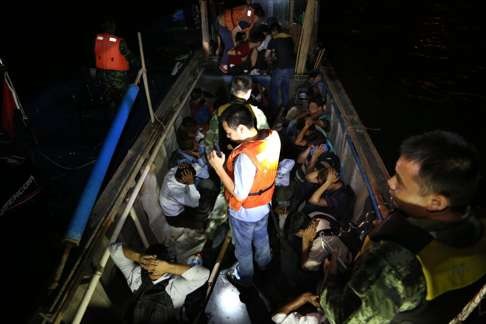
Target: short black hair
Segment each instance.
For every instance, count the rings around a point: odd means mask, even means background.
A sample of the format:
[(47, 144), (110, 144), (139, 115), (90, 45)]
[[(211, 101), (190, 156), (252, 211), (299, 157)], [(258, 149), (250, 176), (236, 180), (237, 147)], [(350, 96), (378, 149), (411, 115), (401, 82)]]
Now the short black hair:
[(187, 133), (185, 130), (181, 129), (176, 133), (176, 140), (178, 145), (181, 150), (190, 150), (194, 149), (195, 145), (195, 138), (194, 134)]
[(234, 102), (224, 111), (220, 117), (221, 123), (226, 122), (228, 126), (232, 129), (236, 129), (239, 125), (243, 125), (250, 129), (256, 128), (256, 124), (254, 115), (250, 110), (251, 108), (246, 104)]
[(187, 169), (191, 172), (194, 177), (196, 174), (196, 172), (194, 168), (191, 164), (187, 163), (180, 163), (177, 167), (177, 169), (175, 173), (175, 177), (178, 181), (182, 179), (182, 172)]
[(265, 12), (263, 8), (260, 4), (256, 3), (252, 4), (250, 6), (253, 10), (254, 14), (259, 17), (265, 17)]
[(322, 96), (318, 95), (316, 96), (312, 96), (309, 100), (309, 104), (313, 102), (317, 104), (319, 107), (323, 107), (325, 105), (325, 101), (323, 100)]
[(403, 142), (400, 149), (400, 154), (404, 159), (418, 163), (420, 168), (417, 180), (422, 186), (422, 194), (434, 193), (443, 195), (448, 198), (451, 208), (463, 208), (471, 203), (478, 188), (480, 176), (479, 165), (479, 154), (476, 148), (462, 137), (457, 134), (451, 132), (440, 130), (436, 130), (419, 135), (413, 136)]
[(252, 89), (252, 80), (250, 77), (244, 76), (236, 76), (232, 79), (231, 88), (231, 93), (234, 94), (238, 92), (243, 92), (245, 93)]
[(102, 31), (107, 33), (114, 34), (115, 34), (117, 26), (116, 27), (116, 22), (114, 18), (115, 17), (107, 16), (109, 17), (105, 17), (100, 27)]
[(270, 25), (270, 29), (272, 33), (275, 32), (279, 33), (283, 31), (282, 27), (281, 26), (278, 22), (274, 22)]
[(146, 249), (145, 254), (152, 255), (156, 255), (157, 259), (167, 261), (169, 257), (169, 254), (167, 248), (162, 244), (152, 244)]

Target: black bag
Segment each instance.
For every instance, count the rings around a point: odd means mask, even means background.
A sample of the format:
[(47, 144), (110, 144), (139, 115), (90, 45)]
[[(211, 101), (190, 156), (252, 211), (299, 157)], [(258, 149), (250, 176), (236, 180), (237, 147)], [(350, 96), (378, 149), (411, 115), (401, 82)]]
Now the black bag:
[(177, 314), (170, 297), (165, 290), (169, 280), (165, 280), (155, 285), (151, 281), (145, 271), (142, 271), (142, 285), (135, 293), (130, 306), (128, 308), (125, 318), (128, 323), (139, 324), (146, 324), (177, 323)]

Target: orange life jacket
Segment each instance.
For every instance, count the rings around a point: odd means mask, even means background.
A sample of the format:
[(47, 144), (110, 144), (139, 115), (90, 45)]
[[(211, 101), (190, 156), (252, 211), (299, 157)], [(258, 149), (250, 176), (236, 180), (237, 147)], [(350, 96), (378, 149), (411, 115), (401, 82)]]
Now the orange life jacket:
[(234, 163), (237, 156), (243, 153), (248, 156), (256, 167), (257, 171), (248, 197), (243, 201), (237, 200), (230, 192), (225, 189), (225, 196), (229, 206), (233, 210), (238, 211), (241, 207), (246, 208), (251, 208), (265, 205), (271, 202), (273, 193), (275, 188), (275, 181), (277, 173), (281, 143), (277, 131), (263, 130), (270, 135), (262, 139), (258, 139), (242, 143), (233, 150), (226, 161), (226, 170), (229, 176), (234, 180)]
[(122, 39), (116, 36), (106, 33), (96, 35), (95, 48), (96, 68), (104, 70), (127, 71), (129, 70), (129, 64), (127, 60), (124, 56), (120, 51), (120, 43)]
[(240, 21), (247, 21), (251, 25), (243, 30), (244, 31), (251, 29), (255, 21), (255, 15), (252, 8), (246, 5), (241, 5), (224, 11), (224, 23), (226, 28), (231, 31), (237, 26)]

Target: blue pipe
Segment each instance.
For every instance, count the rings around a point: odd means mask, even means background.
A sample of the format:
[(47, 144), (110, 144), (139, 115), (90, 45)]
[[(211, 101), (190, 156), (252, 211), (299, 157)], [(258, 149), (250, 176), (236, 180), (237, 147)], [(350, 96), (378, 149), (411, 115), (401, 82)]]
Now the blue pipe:
[(79, 244), (98, 194), (115, 150), (127, 120), (132, 107), (139, 91), (139, 87), (135, 84), (131, 84), (126, 93), (118, 109), (117, 114), (105, 139), (103, 146), (86, 185), (80, 199), (65, 236), (64, 240), (77, 245)]

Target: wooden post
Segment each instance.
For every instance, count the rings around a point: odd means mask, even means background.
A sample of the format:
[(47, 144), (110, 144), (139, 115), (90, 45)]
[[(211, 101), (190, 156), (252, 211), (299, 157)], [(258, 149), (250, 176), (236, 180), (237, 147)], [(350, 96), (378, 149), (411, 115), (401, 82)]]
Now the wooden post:
[(290, 29), (290, 27), (294, 21), (294, 15), (295, 1), (293, 0), (289, 0), (289, 23), (288, 25)]
[(143, 46), (141, 34), (139, 31), (137, 34), (138, 38), (140, 53), (142, 68), (142, 76), (144, 84), (145, 92), (147, 100), (150, 117), (152, 124), (155, 120), (151, 98), (149, 90), (148, 78), (147, 77), (145, 61), (144, 56)]
[(208, 19), (208, 15), (207, 0), (201, 0), (199, 1), (200, 7), (201, 25), (202, 39), (202, 45), (203, 51), (206, 57), (208, 56), (210, 51), (209, 44), (209, 34)]
[(304, 73), (305, 71), (306, 62), (309, 51), (312, 34), (312, 31), (314, 27), (314, 17), (317, 4), (317, 0), (308, 0), (304, 16), (303, 26), (300, 38), (296, 64), (295, 73), (299, 75)]

